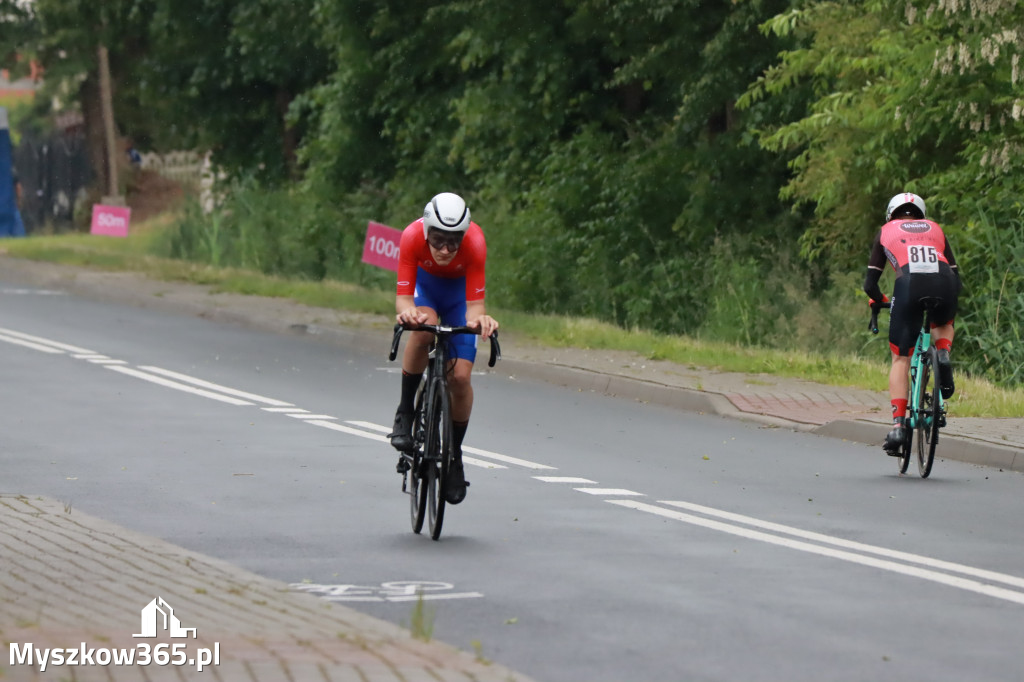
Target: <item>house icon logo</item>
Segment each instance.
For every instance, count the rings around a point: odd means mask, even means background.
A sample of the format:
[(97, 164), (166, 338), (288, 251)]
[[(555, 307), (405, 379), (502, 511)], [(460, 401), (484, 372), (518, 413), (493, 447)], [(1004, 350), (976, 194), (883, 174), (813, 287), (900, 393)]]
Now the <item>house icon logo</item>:
[(159, 632), (165, 632), (172, 638), (187, 638), (189, 633), (196, 639), (196, 628), (183, 628), (178, 618), (174, 616), (173, 609), (163, 598), (158, 596), (141, 610), (141, 633), (132, 635), (137, 638), (147, 638), (156, 637)]

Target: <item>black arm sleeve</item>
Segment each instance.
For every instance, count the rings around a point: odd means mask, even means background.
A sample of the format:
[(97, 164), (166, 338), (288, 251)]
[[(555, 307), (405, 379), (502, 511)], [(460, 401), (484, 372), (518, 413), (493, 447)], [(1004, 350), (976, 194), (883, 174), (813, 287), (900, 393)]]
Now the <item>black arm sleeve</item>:
[(873, 243), (866, 274), (863, 289), (872, 300), (881, 302), (884, 298), (884, 295), (878, 285), (880, 279), (886, 262), (885, 251), (880, 242), (881, 232), (880, 230), (875, 238)]
[(868, 266), (863, 287), (864, 291), (872, 300), (880, 302), (884, 300), (884, 295), (879, 286), (879, 281), (883, 271)]
[(958, 270), (957, 264), (950, 244), (947, 237), (946, 241), (945, 239), (944, 255), (952, 269)]
[(962, 292), (963, 284), (957, 264), (947, 237), (945, 245), (944, 254), (952, 271), (956, 274), (957, 280), (957, 292), (958, 296)]

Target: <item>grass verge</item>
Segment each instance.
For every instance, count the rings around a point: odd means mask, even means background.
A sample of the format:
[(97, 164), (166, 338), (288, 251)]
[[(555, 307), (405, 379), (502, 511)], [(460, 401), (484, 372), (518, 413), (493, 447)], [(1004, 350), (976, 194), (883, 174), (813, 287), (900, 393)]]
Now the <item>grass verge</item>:
[[(688, 366), (755, 374), (759, 373), (798, 378), (829, 385), (883, 391), (887, 389), (888, 359), (871, 360), (855, 356), (746, 347), (683, 336), (672, 336), (635, 329), (629, 330), (591, 319), (534, 314), (496, 309), (495, 316), (500, 318), (508, 338), (543, 346), (629, 351), (652, 360), (663, 360)], [(99, 237), (85, 234), (33, 237), (5, 242), (6, 251), (14, 257), (100, 269), (142, 272), (155, 279), (206, 285), (215, 291), (290, 299), (306, 305), (363, 313), (389, 315), (393, 308), (393, 293), (336, 281), (314, 282), (267, 276), (253, 271), (208, 266), (150, 255), (160, 251), (172, 219), (163, 215), (135, 228), (128, 238)], [(1018, 417), (1024, 413), (1024, 389), (1004, 389), (984, 380), (960, 376), (957, 394), (950, 403), (951, 415), (963, 417)]]

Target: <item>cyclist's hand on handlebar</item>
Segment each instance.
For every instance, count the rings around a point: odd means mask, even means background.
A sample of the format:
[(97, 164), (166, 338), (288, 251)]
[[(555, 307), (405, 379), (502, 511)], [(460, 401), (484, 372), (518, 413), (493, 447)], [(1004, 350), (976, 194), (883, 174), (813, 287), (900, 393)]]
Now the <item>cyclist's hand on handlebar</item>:
[(490, 337), (492, 333), (498, 329), (499, 325), (497, 321), (487, 314), (483, 314), (472, 320), (467, 321), (466, 326), (476, 329), (479, 329), (482, 337)]
[(397, 314), (396, 319), (398, 323), (408, 328), (413, 328), (428, 322), (430, 318), (426, 312), (421, 311), (418, 307), (412, 306)]

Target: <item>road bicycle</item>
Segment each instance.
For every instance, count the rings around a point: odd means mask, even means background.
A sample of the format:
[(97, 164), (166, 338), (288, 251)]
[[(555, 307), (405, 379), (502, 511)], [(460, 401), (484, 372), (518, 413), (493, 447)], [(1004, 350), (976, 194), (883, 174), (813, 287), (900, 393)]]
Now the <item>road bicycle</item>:
[[(927, 478), (931, 472), (940, 429), (946, 425), (946, 410), (939, 383), (939, 366), (937, 349), (931, 344), (930, 324), (931, 306), (929, 299), (923, 299), (927, 311), (911, 357), (910, 374), (910, 390), (907, 409), (905, 438), (898, 457), (899, 473), (904, 474), (908, 469), (916, 431), (916, 449), (919, 473), (922, 478)], [(873, 303), (869, 330), (874, 334), (878, 334), (877, 317), (881, 308), (891, 308), (891, 302), (877, 303)]]
[[(439, 540), (445, 512), (448, 475), (455, 452), (452, 436), (451, 400), (447, 374), (454, 362), (449, 343), (452, 337), (461, 334), (479, 334), (479, 330), (464, 326), (451, 327), (440, 325), (423, 324), (408, 330), (429, 332), (435, 335), (429, 350), (429, 361), (416, 395), (412, 431), (414, 444), (411, 450), (402, 452), (397, 471), (403, 474), (402, 489), (410, 497), (410, 517), (413, 532), (419, 534), (428, 517), (431, 539)], [(493, 368), (501, 354), (496, 331), (490, 335), (490, 354), (488, 366)], [(389, 358), (390, 362), (395, 360), (402, 332), (408, 328), (396, 323)]]

